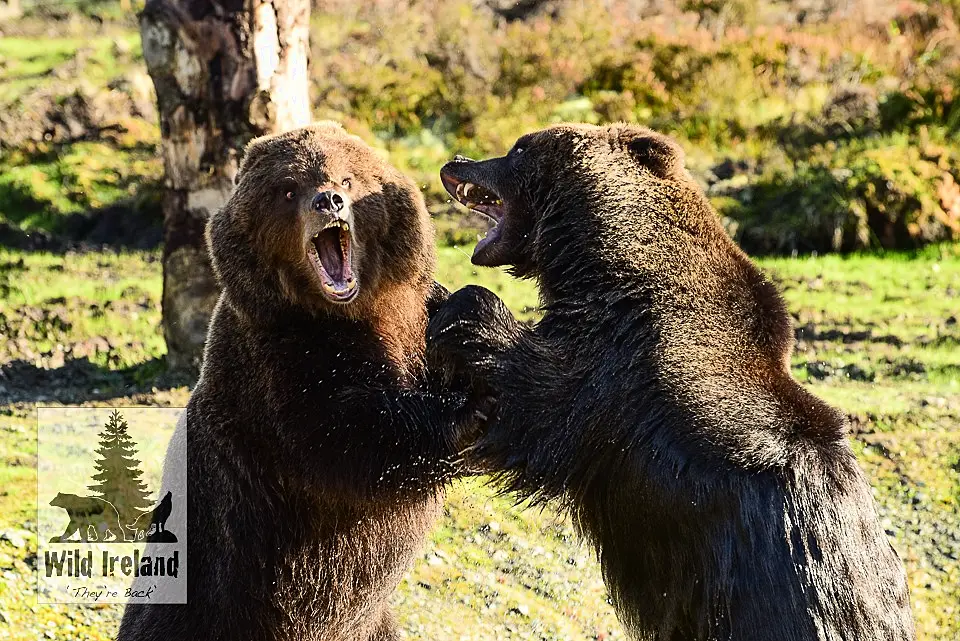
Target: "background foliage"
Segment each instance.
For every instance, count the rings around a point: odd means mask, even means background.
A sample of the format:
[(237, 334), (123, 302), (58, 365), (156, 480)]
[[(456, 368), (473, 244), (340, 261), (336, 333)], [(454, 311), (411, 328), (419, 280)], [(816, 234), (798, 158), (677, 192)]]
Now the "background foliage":
[[(506, 3), (432, 0), (395, 2), (323, 0), (315, 9), (311, 32), (314, 116), (335, 118), (389, 152), (393, 161), (417, 177), (437, 215), (450, 209), (435, 172), (455, 152), (478, 157), (505, 152), (520, 133), (561, 120), (641, 123), (676, 136), (688, 151), (690, 168), (706, 187), (735, 238), (750, 251), (779, 253), (913, 247), (960, 237), (960, 167), (958, 141), (960, 106), (954, 91), (960, 72), (960, 36), (952, 4), (894, 1), (686, 0), (676, 3), (635, 0)], [(161, 173), (152, 86), (145, 74), (134, 20), (111, 3), (84, 2), (77, 5), (41, 5), (7, 27), (0, 43), (0, 221), (4, 234), (27, 244), (122, 241), (142, 248), (158, 242), (156, 185)], [(446, 240), (462, 240), (473, 234), (462, 223), (441, 217)]]

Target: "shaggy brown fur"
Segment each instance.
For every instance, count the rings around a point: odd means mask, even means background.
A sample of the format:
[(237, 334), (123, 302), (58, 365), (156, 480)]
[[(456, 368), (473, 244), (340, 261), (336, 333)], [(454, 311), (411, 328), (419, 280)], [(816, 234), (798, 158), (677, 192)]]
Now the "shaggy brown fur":
[(559, 126), (522, 137), (507, 156), (477, 163), (462, 158), (443, 167), (442, 178), (451, 195), (499, 221), (473, 254), (476, 265), (511, 265), (515, 273), (538, 280), (546, 314), (533, 329), (519, 325), (495, 295), (478, 287), (455, 292), (429, 324), (427, 353), (499, 400), (499, 410), (473, 454), (522, 496), (563, 502), (598, 549), (606, 581), (620, 617), (634, 638), (679, 641), (908, 640), (914, 636), (903, 567), (878, 522), (870, 489), (851, 451), (844, 417), (793, 380), (788, 367), (793, 340), (790, 321), (780, 294), (725, 234), (704, 194), (683, 168), (683, 153), (670, 139), (640, 127)]
[(443, 482), (450, 476), (461, 430), (471, 422), (462, 396), (437, 390), (422, 363), (428, 304), (435, 308), (445, 294), (430, 280), (435, 260), (431, 224), (417, 187), (357, 139), (330, 122), (255, 140), (247, 147), (235, 193), (208, 226), (209, 247), (223, 291), (210, 326), (202, 375), (187, 407), (189, 534), (188, 605), (128, 606), (119, 635), (120, 640), (251, 640), (384, 641), (396, 638), (387, 602), (439, 512)]

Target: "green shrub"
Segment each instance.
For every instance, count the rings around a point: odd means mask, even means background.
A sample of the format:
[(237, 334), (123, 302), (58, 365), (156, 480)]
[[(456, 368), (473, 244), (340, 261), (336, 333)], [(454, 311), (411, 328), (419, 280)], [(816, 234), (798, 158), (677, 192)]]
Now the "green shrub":
[[(311, 86), (315, 117), (335, 118), (381, 149), (421, 186), (450, 243), (471, 240), (477, 226), (463, 215), (442, 218), (454, 209), (436, 177), (438, 168), (456, 152), (477, 158), (505, 152), (520, 134), (563, 120), (641, 123), (675, 136), (686, 149), (690, 170), (709, 177), (705, 170), (727, 159), (748, 166), (711, 192), (746, 246), (765, 251), (849, 249), (871, 246), (912, 246), (941, 238), (957, 238), (954, 199), (960, 111), (955, 89), (960, 75), (960, 39), (955, 15), (941, 3), (900, 3), (881, 18), (873, 14), (796, 23), (796, 6), (759, 0), (690, 0), (660, 8), (662, 15), (642, 15), (631, 2), (557, 3), (556, 11), (507, 22), (478, 2), (412, 0), (399, 4), (365, 1), (321, 3), (311, 19)], [(150, 186), (159, 181), (158, 134), (142, 84), (131, 75), (143, 65), (135, 31), (84, 39), (79, 34), (44, 44), (27, 37), (0, 40), (0, 221), (26, 229), (56, 230), (66, 216), (118, 203), (156, 202)], [(943, 151), (931, 156), (930, 139)]]
[(960, 190), (957, 186), (960, 164), (956, 151), (941, 145), (918, 146), (916, 141), (902, 134), (873, 141), (866, 145), (858, 143), (839, 147), (829, 143), (808, 160), (798, 162), (792, 170), (779, 169), (762, 176), (738, 194), (735, 201), (725, 201), (722, 212), (736, 222), (736, 236), (743, 246), (756, 252), (823, 251), (847, 251), (871, 248), (905, 248), (960, 237)]

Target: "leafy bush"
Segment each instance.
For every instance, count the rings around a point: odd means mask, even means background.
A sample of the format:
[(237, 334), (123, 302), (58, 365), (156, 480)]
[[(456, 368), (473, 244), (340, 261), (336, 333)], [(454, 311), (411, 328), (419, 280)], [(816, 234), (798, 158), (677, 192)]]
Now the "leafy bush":
[[(674, 135), (686, 149), (691, 170), (710, 185), (711, 194), (749, 248), (766, 251), (853, 249), (868, 246), (910, 246), (957, 235), (953, 205), (960, 116), (955, 88), (960, 77), (960, 36), (954, 11), (940, 3), (871, 3), (876, 10), (831, 15), (828, 2), (812, 13), (798, 3), (761, 0), (686, 0), (682, 2), (617, 0), (601, 3), (555, 2), (523, 19), (507, 20), (496, 2), (405, 0), (401, 2), (323, 0), (316, 3), (311, 32), (311, 76), (315, 118), (336, 118), (384, 151), (422, 186), (431, 209), (441, 217), (454, 210), (436, 177), (439, 166), (456, 152), (477, 158), (504, 152), (521, 133), (565, 120), (640, 123)], [(37, 48), (27, 36), (0, 47), (0, 223), (54, 228), (59, 215), (127, 201), (138, 171), (158, 177), (156, 117), (135, 33), (127, 31), (94, 39), (62, 38), (56, 46)], [(458, 214), (445, 219), (443, 237), (459, 242), (474, 235), (474, 219)], [(709, 171), (719, 165), (733, 168), (723, 179)], [(931, 139), (942, 152), (931, 157)]]
[(956, 185), (960, 172), (960, 162), (955, 151), (941, 145), (914, 146), (910, 137), (900, 135), (860, 144), (853, 144), (839, 148), (829, 143), (819, 155), (797, 163), (790, 171), (774, 170), (742, 189), (734, 201), (725, 201), (724, 214), (735, 221), (735, 237), (749, 250), (759, 252), (849, 251), (870, 248), (893, 248), (914, 247), (960, 236), (960, 188)]

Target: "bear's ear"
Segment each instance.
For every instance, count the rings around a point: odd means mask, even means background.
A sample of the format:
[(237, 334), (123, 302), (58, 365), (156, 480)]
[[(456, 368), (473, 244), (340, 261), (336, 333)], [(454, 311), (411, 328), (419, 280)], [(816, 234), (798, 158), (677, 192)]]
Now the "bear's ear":
[(643, 127), (625, 126), (619, 132), (618, 140), (620, 144), (636, 162), (646, 168), (659, 178), (664, 179), (675, 178), (683, 175), (684, 165), (684, 153), (677, 143), (668, 137)]
[(322, 120), (320, 121), (316, 121), (309, 125), (308, 128), (319, 133), (334, 134), (347, 134), (341, 123), (333, 120)]
[(247, 174), (251, 166), (255, 164), (262, 149), (266, 147), (271, 136), (260, 136), (249, 141), (245, 146), (236, 171), (234, 177), (234, 185), (238, 185), (242, 177)]

